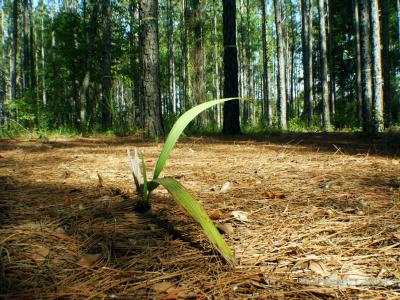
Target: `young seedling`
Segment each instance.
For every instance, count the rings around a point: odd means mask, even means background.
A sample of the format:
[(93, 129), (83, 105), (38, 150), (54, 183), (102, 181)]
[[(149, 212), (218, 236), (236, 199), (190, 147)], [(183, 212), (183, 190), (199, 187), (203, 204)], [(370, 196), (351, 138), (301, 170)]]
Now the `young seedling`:
[(160, 185), (165, 187), (179, 206), (191, 216), (195, 221), (199, 223), (207, 237), (220, 254), (225, 258), (228, 263), (235, 263), (234, 255), (200, 203), (173, 177), (158, 178), (163, 169), (169, 156), (179, 137), (189, 123), (199, 114), (205, 110), (213, 106), (227, 101), (236, 100), (250, 100), (236, 97), (234, 98), (227, 98), (209, 101), (198, 105), (185, 112), (175, 123), (170, 132), (165, 143), (155, 167), (152, 180), (148, 182), (147, 180), (146, 169), (143, 157), (139, 159), (138, 151), (135, 147), (133, 159), (128, 148), (128, 159), (131, 165), (131, 168), (137, 192), (143, 197), (143, 207), (150, 208), (149, 199), (152, 191)]

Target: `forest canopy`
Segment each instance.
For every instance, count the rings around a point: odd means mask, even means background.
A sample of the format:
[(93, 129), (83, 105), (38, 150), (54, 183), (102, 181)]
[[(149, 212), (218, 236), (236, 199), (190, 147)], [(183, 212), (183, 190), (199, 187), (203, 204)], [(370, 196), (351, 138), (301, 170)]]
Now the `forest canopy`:
[(195, 105), (208, 100), (226, 97), (254, 98), (255, 102), (232, 102), (203, 113), (191, 126), (191, 131), (234, 133), (275, 128), (283, 130), (361, 130), (368, 133), (381, 132), (399, 123), (400, 117), (400, 1), (334, 0), (223, 0), (125, 0), (121, 1), (101, 0), (80, 1), (0, 0), (0, 125), (2, 132), (14, 133), (21, 130), (52, 131), (85, 133), (110, 131), (123, 135), (142, 130), (149, 136), (163, 135), (180, 115)]

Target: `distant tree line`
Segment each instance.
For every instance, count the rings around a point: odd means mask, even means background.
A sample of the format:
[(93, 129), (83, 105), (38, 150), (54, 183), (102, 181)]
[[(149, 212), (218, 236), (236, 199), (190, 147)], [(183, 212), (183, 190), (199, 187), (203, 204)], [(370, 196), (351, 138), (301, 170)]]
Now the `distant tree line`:
[(243, 129), (276, 127), (285, 130), (302, 128), (327, 130), (358, 128), (368, 133), (380, 132), (400, 122), (400, 1), (374, 0), (222, 0), (81, 0), (48, 1), (40, 0), (0, 0), (0, 127), (6, 130), (14, 126), (40, 129), (71, 129), (85, 134), (95, 131), (112, 131), (122, 135), (142, 129), (148, 136), (162, 136), (176, 118), (191, 107), (204, 101), (224, 97), (238, 97), (253, 98), (255, 102), (228, 102), (200, 115), (191, 129), (217, 131), (229, 134), (239, 133)]

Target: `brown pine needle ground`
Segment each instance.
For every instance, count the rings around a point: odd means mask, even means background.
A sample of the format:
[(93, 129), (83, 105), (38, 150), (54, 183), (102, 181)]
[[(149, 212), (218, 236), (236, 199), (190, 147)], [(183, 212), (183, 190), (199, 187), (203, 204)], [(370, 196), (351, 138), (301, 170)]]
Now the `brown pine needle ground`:
[[(144, 153), (147, 166), (153, 167), (163, 145), (130, 138), (51, 138), (46, 142), (35, 140), (0, 140), (0, 298), (27, 299), (111, 299), (165, 299), (188, 298), (211, 299), (258, 298), (338, 298), (399, 299), (400, 293), (400, 162), (394, 141), (384, 137), (374, 142), (354, 135), (332, 134), (261, 137), (237, 140), (205, 138), (186, 138), (174, 150), (163, 175), (176, 176), (202, 202), (208, 212), (213, 212), (217, 224), (231, 224), (234, 231), (225, 237), (236, 254), (238, 264), (234, 269), (228, 266), (214, 253), (205, 237), (193, 221), (178, 209), (164, 189), (155, 190), (151, 212), (138, 212), (133, 209), (137, 199), (126, 156), (126, 147), (138, 146)], [(247, 212), (247, 222), (233, 218), (232, 211)], [(223, 194), (220, 190), (225, 182), (232, 182), (233, 188)]]

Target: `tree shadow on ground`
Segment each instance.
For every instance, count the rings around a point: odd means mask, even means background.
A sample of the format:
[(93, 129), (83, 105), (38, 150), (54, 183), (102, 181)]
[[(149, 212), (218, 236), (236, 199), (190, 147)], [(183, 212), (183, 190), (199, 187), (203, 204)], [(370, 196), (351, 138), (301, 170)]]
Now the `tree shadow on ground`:
[[(176, 273), (182, 268), (194, 268), (208, 270), (210, 265), (220, 265), (218, 257), (204, 240), (198, 238), (199, 229), (181, 214), (176, 212), (176, 208), (168, 198), (153, 195), (154, 208), (150, 211), (140, 212), (134, 208), (139, 198), (135, 195), (128, 195), (118, 191), (86, 186), (58, 186), (42, 183), (27, 183), (10, 176), (7, 190), (0, 188), (0, 205), (2, 209), (2, 222), (0, 230), (1, 249), (0, 282), (0, 297), (10, 298), (65, 297), (88, 297), (98, 294), (111, 296), (112, 292), (112, 280), (120, 281), (130, 277), (130, 281), (136, 284), (154, 279), (161, 274), (169, 274), (172, 281), (180, 276)], [(136, 295), (144, 298), (149, 291), (147, 284), (139, 285)], [(84, 262), (91, 255), (99, 255), (95, 262)], [(40, 257), (41, 251), (45, 252), (44, 257)]]
[[(242, 144), (257, 144), (273, 146), (293, 146), (297, 145), (302, 146), (304, 151), (314, 151), (338, 152), (352, 155), (356, 154), (385, 155), (398, 156), (400, 147), (400, 134), (386, 133), (379, 134), (372, 137), (361, 133), (271, 133), (269, 134), (246, 134), (234, 136), (222, 136), (218, 134), (184, 137), (179, 140), (179, 144), (233, 144), (237, 143)], [(137, 137), (99, 137), (77, 138), (57, 138), (44, 141), (39, 139), (26, 141), (7, 139), (0, 140), (0, 149), (7, 151), (18, 149), (28, 152), (45, 152), (60, 149), (82, 148), (89, 149), (91, 153), (103, 153), (114, 147), (130, 147), (135, 146), (141, 148), (156, 146), (158, 142), (148, 140), (144, 140)]]

